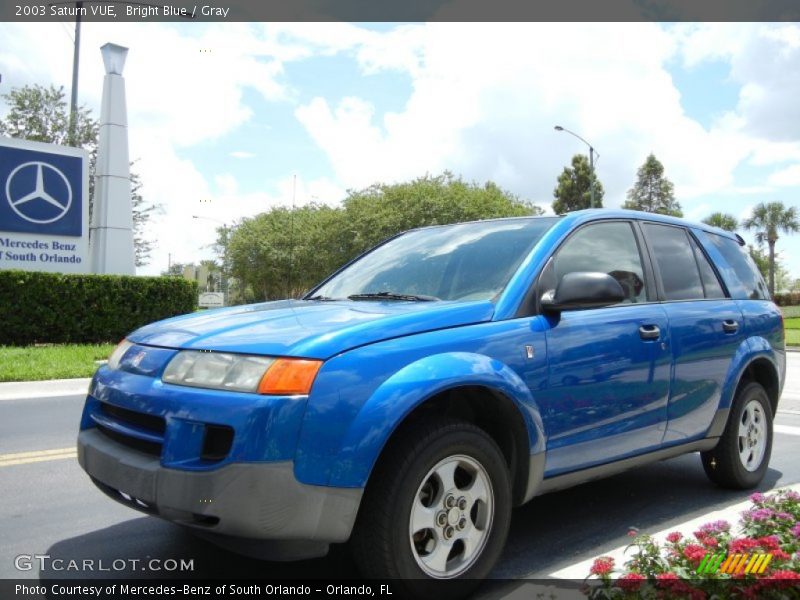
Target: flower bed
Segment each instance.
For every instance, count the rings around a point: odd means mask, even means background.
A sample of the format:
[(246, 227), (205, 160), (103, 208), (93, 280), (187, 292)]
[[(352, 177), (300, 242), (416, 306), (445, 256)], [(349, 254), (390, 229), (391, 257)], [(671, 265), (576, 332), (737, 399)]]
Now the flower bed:
[[(590, 598), (639, 599), (685, 598), (693, 600), (720, 598), (800, 598), (800, 494), (793, 491), (781, 491), (768, 496), (756, 492), (749, 498), (753, 506), (742, 513), (738, 527), (734, 531), (727, 521), (718, 521), (705, 524), (686, 539), (680, 532), (669, 533), (663, 543), (648, 535), (641, 535), (634, 531), (628, 533), (633, 539), (626, 551), (634, 550), (622, 569), (617, 569), (613, 557), (596, 558), (587, 578), (585, 592)], [(763, 572), (757, 567), (765, 565)]]

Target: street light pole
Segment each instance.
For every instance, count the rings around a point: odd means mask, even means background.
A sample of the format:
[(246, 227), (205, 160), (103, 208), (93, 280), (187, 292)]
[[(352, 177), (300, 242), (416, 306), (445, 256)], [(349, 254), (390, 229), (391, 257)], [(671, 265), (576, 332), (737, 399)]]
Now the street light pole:
[[(590, 169), (591, 178), (590, 181), (590, 208), (595, 208), (595, 179), (594, 156), (596, 152), (591, 144), (579, 135), (561, 126), (557, 125), (553, 128), (557, 131), (562, 131), (572, 135), (583, 142), (589, 147)], [(597, 155), (599, 159), (599, 153)]]
[(80, 43), (81, 23), (81, 11), (83, 6), (83, 2), (76, 2), (76, 16), (73, 55), (72, 85), (71, 92), (69, 129), (68, 136), (69, 140), (68, 145), (77, 146), (76, 139), (77, 113), (77, 105), (79, 66)]

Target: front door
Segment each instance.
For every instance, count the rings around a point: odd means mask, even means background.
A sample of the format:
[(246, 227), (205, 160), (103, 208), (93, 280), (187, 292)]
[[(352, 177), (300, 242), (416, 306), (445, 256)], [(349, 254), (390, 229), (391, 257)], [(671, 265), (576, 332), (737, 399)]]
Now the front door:
[(555, 286), (566, 273), (581, 271), (606, 272), (619, 281), (628, 298), (621, 303), (610, 307), (564, 311), (539, 317), (545, 320), (548, 363), (547, 389), (536, 394), (541, 399), (547, 442), (546, 477), (620, 459), (659, 447), (665, 432), (670, 384), (671, 358), (668, 321), (663, 307), (655, 301), (656, 295), (650, 274), (643, 267), (643, 254), (632, 224), (626, 221), (608, 221), (586, 225), (573, 233), (557, 251), (544, 270), (540, 284)]

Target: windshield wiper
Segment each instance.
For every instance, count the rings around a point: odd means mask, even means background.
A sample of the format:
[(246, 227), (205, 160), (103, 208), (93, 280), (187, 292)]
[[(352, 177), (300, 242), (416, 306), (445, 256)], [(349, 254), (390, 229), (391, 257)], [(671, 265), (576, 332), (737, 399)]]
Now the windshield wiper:
[(353, 300), (389, 300), (412, 301), (436, 301), (441, 300), (434, 296), (422, 295), (402, 294), (386, 291), (371, 293), (365, 293), (355, 294), (348, 296), (348, 299)]
[(310, 301), (333, 301), (338, 299), (319, 294), (314, 296), (306, 298), (303, 298), (303, 300)]

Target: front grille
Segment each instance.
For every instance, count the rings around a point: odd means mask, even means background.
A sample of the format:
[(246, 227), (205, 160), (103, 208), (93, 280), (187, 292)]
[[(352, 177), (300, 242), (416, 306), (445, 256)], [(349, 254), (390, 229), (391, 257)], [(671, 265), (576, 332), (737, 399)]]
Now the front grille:
[(163, 435), (166, 429), (166, 424), (164, 418), (159, 416), (151, 415), (127, 409), (106, 403), (100, 403), (102, 413), (118, 421), (136, 426)]
[(97, 429), (109, 439), (133, 449), (153, 456), (160, 457), (162, 449), (162, 444), (157, 443), (122, 434), (105, 427), (98, 424)]

